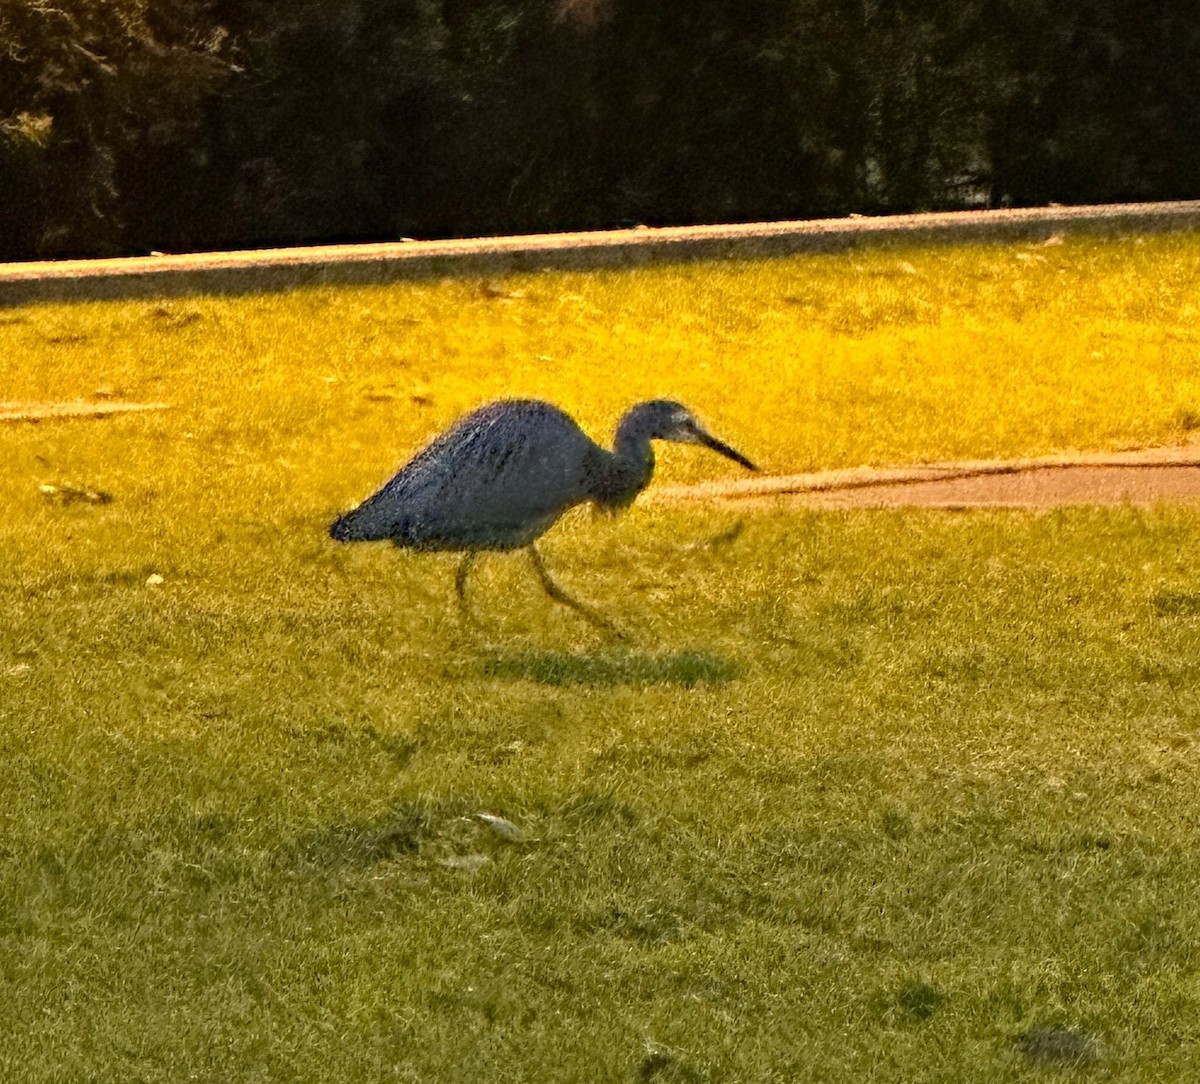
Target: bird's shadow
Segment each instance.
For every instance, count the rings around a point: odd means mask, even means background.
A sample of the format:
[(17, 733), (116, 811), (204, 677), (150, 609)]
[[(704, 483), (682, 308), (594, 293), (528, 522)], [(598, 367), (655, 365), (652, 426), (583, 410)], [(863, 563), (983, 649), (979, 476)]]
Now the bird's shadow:
[(530, 650), (515, 652), (492, 653), (478, 663), (486, 677), (516, 681), (528, 681), (551, 686), (581, 686), (605, 688), (624, 686), (669, 685), (691, 687), (702, 684), (724, 685), (740, 676), (742, 668), (738, 663), (722, 656), (702, 651), (682, 651), (663, 653), (629, 652), (609, 652), (594, 654), (577, 654), (555, 651)]

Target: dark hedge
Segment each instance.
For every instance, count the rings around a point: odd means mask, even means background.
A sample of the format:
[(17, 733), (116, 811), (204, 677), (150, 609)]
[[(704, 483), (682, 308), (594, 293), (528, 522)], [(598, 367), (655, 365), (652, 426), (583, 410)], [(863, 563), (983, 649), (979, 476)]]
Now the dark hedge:
[(0, 0), (0, 259), (194, 250), (323, 241), (426, 237), (803, 217), (961, 207), (1179, 198), (1200, 196), (1200, 3), (1115, 0), (342, 0)]

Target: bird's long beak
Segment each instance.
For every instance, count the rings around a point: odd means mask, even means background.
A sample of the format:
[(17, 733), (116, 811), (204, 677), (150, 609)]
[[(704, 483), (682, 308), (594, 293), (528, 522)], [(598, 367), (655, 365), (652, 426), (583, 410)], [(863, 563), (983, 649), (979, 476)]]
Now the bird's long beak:
[(702, 445), (736, 462), (749, 470), (757, 472), (759, 468), (744, 456), (700, 427), (696, 425), (696, 440)]

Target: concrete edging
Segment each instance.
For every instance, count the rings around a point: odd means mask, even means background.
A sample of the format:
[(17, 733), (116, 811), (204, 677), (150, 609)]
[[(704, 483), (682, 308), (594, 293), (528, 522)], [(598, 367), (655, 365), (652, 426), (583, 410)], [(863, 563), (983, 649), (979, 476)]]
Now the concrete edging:
[(545, 270), (628, 267), (663, 262), (756, 258), (841, 251), (863, 244), (1045, 239), (1056, 234), (1189, 231), (1200, 229), (1200, 200), (1158, 203), (992, 210), (729, 225), (660, 228), (437, 241), (407, 241), (236, 252), (0, 264), (0, 307), (41, 302), (275, 291), (306, 285), (348, 285)]

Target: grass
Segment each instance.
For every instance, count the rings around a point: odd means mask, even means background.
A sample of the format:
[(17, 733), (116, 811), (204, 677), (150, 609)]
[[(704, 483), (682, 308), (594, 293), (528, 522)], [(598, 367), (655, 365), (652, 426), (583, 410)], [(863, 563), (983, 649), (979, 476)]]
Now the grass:
[[(898, 250), (764, 264), (518, 279), (247, 298), (30, 308), (0, 315), (5, 399), (71, 398), (96, 391), (176, 403), (162, 414), (0, 428), (0, 745), (4, 775), (0, 856), (0, 1076), (24, 1080), (776, 1081), (1193, 1080), (1200, 1069), (1200, 896), (1197, 511), (1164, 507), (1022, 513), (761, 512), (726, 546), (693, 545), (729, 531), (729, 512), (638, 508), (618, 522), (573, 515), (545, 543), (554, 571), (634, 634), (620, 649), (540, 597), (519, 557), (484, 561), (473, 591), (490, 634), (468, 635), (453, 618), (448, 560), (329, 544), (322, 526), (387, 474), (410, 447), (462, 408), (501, 392), (552, 397), (601, 433), (630, 399), (668, 391), (694, 406), (721, 436), (778, 470), (1179, 440), (1200, 379), (1192, 321), (1197, 241), (1164, 236), (1135, 242), (1069, 240), (1059, 247)], [(666, 450), (663, 473), (680, 481), (723, 466), (688, 449)], [(56, 482), (111, 493), (109, 504), (51, 502), (37, 487)], [(514, 843), (474, 815), (505, 816), (523, 832)]]

